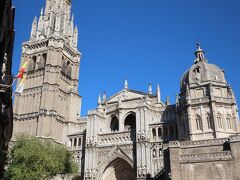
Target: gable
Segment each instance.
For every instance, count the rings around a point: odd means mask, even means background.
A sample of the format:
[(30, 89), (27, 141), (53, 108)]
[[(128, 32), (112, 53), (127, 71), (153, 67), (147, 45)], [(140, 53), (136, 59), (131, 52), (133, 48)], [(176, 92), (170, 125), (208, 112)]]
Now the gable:
[(107, 100), (108, 103), (115, 102), (119, 101), (120, 98), (121, 101), (125, 100), (136, 99), (140, 99), (144, 97), (145, 95), (146, 94), (141, 92), (130, 90), (125, 89), (123, 90), (109, 98), (108, 102)]

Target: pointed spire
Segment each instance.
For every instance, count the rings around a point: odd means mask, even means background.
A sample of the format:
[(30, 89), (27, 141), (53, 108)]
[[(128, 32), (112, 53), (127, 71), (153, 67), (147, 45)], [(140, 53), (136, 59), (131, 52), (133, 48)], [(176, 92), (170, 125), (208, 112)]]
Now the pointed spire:
[(128, 83), (127, 79), (125, 79), (124, 84), (124, 88), (127, 89), (128, 89)]
[(148, 94), (152, 95), (152, 87), (151, 83), (149, 83), (148, 88)]
[(98, 100), (98, 105), (102, 104), (101, 103), (101, 95), (99, 93)]
[(73, 37), (73, 43), (76, 47), (78, 43), (78, 29), (76, 25), (75, 27)]
[(170, 105), (170, 98), (171, 97), (167, 96), (166, 101), (166, 105)]
[(42, 31), (40, 35), (40, 39), (44, 39), (45, 37), (45, 27), (43, 25)]
[(37, 24), (37, 18), (35, 15), (35, 17), (32, 24), (31, 35), (30, 39), (33, 40), (36, 38)]
[(104, 91), (103, 96), (102, 102), (105, 103), (106, 103), (107, 97), (106, 91)]
[(194, 60), (195, 63), (202, 62), (207, 62), (206, 58), (204, 56), (205, 52), (201, 49), (200, 44), (199, 42), (196, 43), (197, 49), (194, 54), (195, 54), (196, 58), (195, 62)]
[(157, 93), (156, 91), (157, 97), (157, 103), (160, 103), (161, 102), (161, 98), (160, 87), (158, 83), (157, 85)]
[(43, 8), (41, 8), (41, 12), (40, 15), (43, 16)]
[(38, 22), (37, 34), (37, 38), (39, 38), (41, 36), (44, 24), (43, 19), (43, 9), (42, 7), (41, 12)]

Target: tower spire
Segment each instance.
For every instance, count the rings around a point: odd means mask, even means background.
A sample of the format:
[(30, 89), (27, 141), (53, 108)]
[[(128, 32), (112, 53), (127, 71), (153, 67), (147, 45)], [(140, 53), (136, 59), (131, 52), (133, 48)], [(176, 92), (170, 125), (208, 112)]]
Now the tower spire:
[(98, 105), (102, 104), (101, 103), (101, 95), (99, 93), (98, 100)]
[(200, 44), (199, 42), (196, 43), (197, 49), (194, 54), (195, 54), (196, 58), (194, 62), (196, 63), (201, 62), (207, 62), (207, 61), (204, 55), (206, 53), (201, 49)]
[(35, 15), (35, 17), (32, 24), (31, 35), (30, 39), (33, 40), (36, 38), (37, 26), (37, 18)]

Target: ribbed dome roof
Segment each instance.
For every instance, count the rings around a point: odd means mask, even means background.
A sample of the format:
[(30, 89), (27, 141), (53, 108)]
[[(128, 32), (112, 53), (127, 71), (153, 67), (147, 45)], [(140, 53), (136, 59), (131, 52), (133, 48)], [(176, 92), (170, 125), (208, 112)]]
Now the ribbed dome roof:
[(219, 67), (217, 65), (211, 64), (208, 63), (204, 56), (204, 52), (200, 47), (198, 43), (198, 48), (196, 52), (195, 53), (196, 57), (195, 64), (184, 73), (181, 79), (181, 89), (187, 85), (206, 82), (208, 81), (222, 83), (226, 84), (227, 83), (225, 79), (223, 70)]

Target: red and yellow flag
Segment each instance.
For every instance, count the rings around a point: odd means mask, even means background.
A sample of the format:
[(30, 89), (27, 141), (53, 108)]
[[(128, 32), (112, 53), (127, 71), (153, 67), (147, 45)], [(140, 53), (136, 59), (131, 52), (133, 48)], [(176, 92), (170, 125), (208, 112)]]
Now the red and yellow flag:
[(22, 79), (23, 77), (23, 75), (26, 71), (27, 66), (28, 62), (29, 61), (25, 61), (23, 65), (19, 71), (16, 77), (14, 78), (17, 78)]

